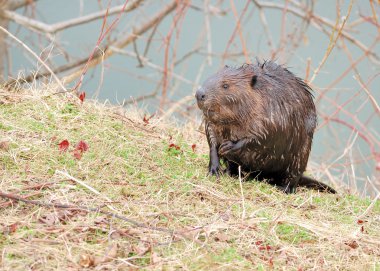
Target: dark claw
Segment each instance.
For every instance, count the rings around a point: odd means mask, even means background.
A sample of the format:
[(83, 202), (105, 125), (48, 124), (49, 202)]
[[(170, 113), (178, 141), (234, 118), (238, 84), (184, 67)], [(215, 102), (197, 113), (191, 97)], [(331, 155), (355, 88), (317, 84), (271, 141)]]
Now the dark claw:
[(226, 155), (229, 152), (235, 147), (235, 143), (234, 143), (231, 141), (227, 141), (223, 143), (222, 143), (219, 148), (219, 154), (222, 156)]
[(219, 165), (215, 166), (211, 166), (209, 169), (208, 175), (215, 176), (218, 178), (219, 178), (220, 169)]

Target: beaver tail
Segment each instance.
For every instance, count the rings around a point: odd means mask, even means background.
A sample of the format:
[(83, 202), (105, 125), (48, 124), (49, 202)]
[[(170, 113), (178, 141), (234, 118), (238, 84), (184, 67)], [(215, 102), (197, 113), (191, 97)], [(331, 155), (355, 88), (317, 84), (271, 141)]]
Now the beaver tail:
[(301, 186), (317, 190), (323, 192), (328, 192), (333, 194), (337, 194), (337, 191), (331, 187), (310, 177), (303, 175), (302, 175), (299, 181), (298, 186)]

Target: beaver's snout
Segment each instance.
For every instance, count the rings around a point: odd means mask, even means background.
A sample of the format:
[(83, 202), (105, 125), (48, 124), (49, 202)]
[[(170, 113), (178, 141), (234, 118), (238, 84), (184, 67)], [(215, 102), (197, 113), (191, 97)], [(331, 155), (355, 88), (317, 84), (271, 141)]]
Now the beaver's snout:
[(204, 102), (206, 97), (205, 93), (205, 89), (202, 87), (200, 87), (196, 92), (195, 96), (197, 100), (198, 103)]

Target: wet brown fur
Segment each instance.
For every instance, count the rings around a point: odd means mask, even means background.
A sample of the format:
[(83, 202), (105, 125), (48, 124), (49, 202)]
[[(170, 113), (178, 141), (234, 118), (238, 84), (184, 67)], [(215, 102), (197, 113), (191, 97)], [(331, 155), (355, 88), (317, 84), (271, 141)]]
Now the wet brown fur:
[[(196, 94), (198, 105), (204, 114), (206, 134), (210, 148), (210, 155), (209, 174), (216, 175), (221, 171), (220, 158), (227, 164), (227, 174), (236, 175), (239, 166), (245, 171), (261, 179), (266, 179), (271, 183), (283, 188), (285, 192), (294, 192), (298, 185), (314, 187), (334, 193), (335, 190), (323, 184), (302, 175), (306, 168), (317, 120), (315, 107), (310, 87), (303, 81), (285, 68), (269, 60), (263, 63), (247, 64), (237, 68), (226, 66), (206, 80)], [(315, 186), (315, 182), (321, 185)]]

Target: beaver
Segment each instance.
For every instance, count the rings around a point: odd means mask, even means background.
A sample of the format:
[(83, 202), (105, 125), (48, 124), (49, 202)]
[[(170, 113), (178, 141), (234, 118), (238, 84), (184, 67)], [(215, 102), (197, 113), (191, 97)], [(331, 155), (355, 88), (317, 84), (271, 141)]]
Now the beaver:
[[(313, 136), (317, 123), (316, 109), (314, 104), (312, 90), (309, 85), (286, 68), (271, 61), (257, 61), (253, 64), (245, 64), (239, 67), (226, 66), (207, 79), (195, 94), (198, 106), (203, 112), (205, 123), (205, 129), (210, 150), (209, 169), (209, 174), (218, 176), (221, 171), (233, 176), (238, 176), (238, 168), (259, 180), (265, 180), (281, 189), (287, 193), (295, 193), (297, 186), (304, 186), (322, 191), (337, 193), (334, 189), (312, 178), (303, 175), (306, 168), (312, 143)], [(220, 159), (224, 162), (226, 168), (222, 170)]]

